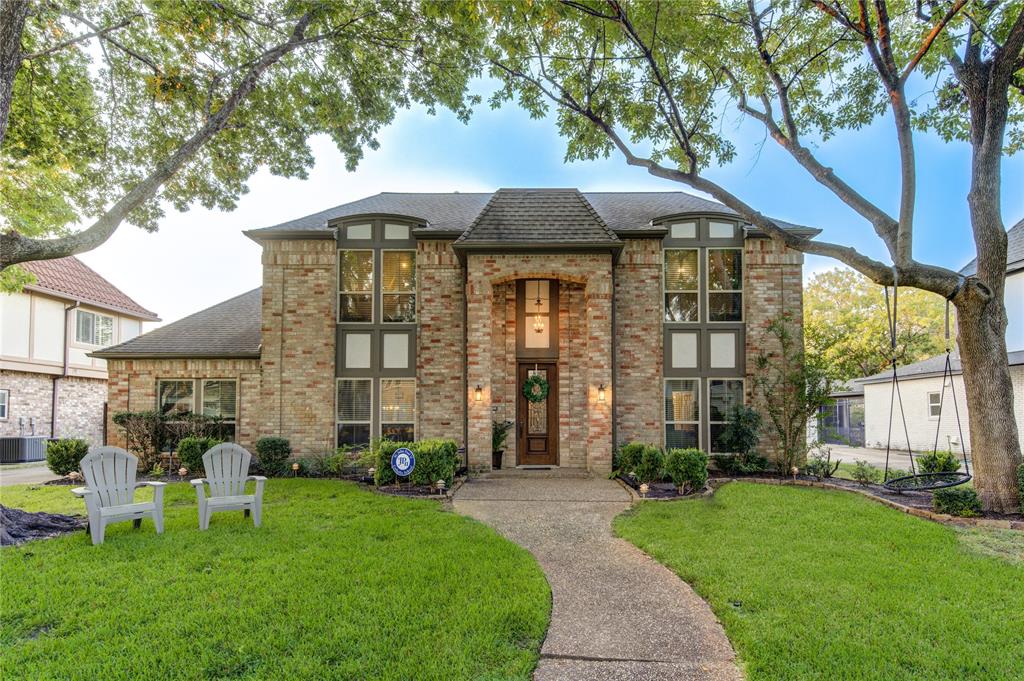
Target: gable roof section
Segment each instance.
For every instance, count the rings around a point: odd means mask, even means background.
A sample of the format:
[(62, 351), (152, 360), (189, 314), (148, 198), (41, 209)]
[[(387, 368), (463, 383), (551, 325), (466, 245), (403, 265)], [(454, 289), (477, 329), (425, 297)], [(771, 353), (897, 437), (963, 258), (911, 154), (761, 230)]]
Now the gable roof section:
[[(1012, 272), (1018, 270), (1024, 269), (1024, 219), (1022, 219), (1013, 226), (1007, 232), (1007, 265), (1006, 272)], [(975, 258), (962, 268), (959, 273), (965, 276), (970, 276), (977, 273), (977, 259)]]
[(25, 262), (18, 265), (35, 276), (36, 282), (25, 287), (28, 290), (37, 291), (80, 302), (149, 321), (159, 321), (159, 317), (153, 312), (143, 307), (77, 258), (72, 256), (58, 259)]
[[(455, 237), (467, 230), (480, 216), (496, 193), (400, 193), (386, 192), (341, 205), (273, 226), (244, 231), (252, 239), (289, 237), (300, 238), (330, 237), (330, 223), (343, 218), (365, 215), (385, 215), (404, 216), (421, 222), (424, 226), (416, 232), (423, 237), (432, 232)], [(575, 190), (498, 190), (499, 192), (518, 191), (527, 192), (574, 191), (585, 200), (609, 229), (620, 237), (649, 235), (660, 236), (665, 229), (651, 225), (652, 221), (672, 216), (699, 213), (708, 213), (735, 216), (735, 212), (722, 204), (683, 192), (579, 192)], [(820, 230), (777, 220), (783, 227), (805, 237), (814, 237)]]
[[(946, 355), (942, 353), (913, 363), (897, 367), (897, 375), (900, 380), (909, 380), (943, 375)], [(853, 381), (864, 385), (889, 382), (892, 378), (892, 371), (891, 369)], [(951, 370), (954, 375), (962, 374), (962, 365), (958, 351), (954, 350), (951, 354)], [(1008, 352), (1007, 360), (1010, 366), (1024, 364), (1024, 351)]]
[(465, 232), (454, 243), (465, 246), (489, 244), (560, 244), (620, 246), (622, 242), (577, 189), (501, 189), (494, 193), (488, 203)]
[(260, 354), (261, 334), (261, 289), (257, 288), (123, 343), (90, 353), (94, 357), (113, 359), (122, 358), (165, 358), (188, 357), (225, 358), (258, 358)]

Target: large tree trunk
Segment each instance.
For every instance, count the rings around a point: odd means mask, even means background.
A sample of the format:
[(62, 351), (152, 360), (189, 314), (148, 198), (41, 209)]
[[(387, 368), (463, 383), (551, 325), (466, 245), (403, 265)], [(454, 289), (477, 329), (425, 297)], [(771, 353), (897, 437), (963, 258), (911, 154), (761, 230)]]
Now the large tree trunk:
[(1019, 511), (1021, 502), (1017, 486), (1016, 468), (1022, 461), (1013, 400), (1013, 388), (1008, 366), (1005, 338), (1006, 315), (1002, 297), (985, 298), (970, 283), (962, 295), (957, 296), (958, 344), (961, 357), (969, 415), (974, 483), (984, 507), (988, 510), (1004, 513)]
[(0, 144), (4, 140), (8, 125), (14, 79), (21, 62), (21, 38), (29, 8), (28, 0), (0, 0)]

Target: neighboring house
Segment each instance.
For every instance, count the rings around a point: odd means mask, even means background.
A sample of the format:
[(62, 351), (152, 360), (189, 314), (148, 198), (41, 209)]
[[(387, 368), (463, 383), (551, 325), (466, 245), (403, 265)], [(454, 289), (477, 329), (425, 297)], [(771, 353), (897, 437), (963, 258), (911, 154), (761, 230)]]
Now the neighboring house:
[[(108, 360), (110, 412), (144, 409), (199, 412), (233, 421), (237, 440), (249, 448), (261, 435), (288, 437), (297, 455), (333, 450), (336, 445), (367, 445), (375, 436), (396, 439), (452, 438), (466, 446), (467, 463), (473, 471), (491, 468), (491, 421), (514, 420), (503, 465), (563, 466), (609, 472), (614, 444), (633, 440), (714, 450), (729, 406), (749, 400), (754, 356), (764, 344), (763, 325), (786, 311), (802, 322), (802, 255), (764, 236), (722, 205), (683, 193), (582, 193), (573, 189), (506, 189), (484, 194), (383, 193), (275, 226), (245, 233), (263, 247), (263, 286), (140, 337), (92, 354)], [(548, 381), (547, 399), (534, 403), (523, 396), (524, 383), (535, 374)], [(786, 224), (794, 233), (811, 238), (817, 230)]]
[(144, 308), (75, 257), (26, 263), (20, 266), (34, 275), (36, 281), (19, 293), (0, 294), (0, 436), (80, 437), (95, 445), (104, 443), (107, 368), (105, 361), (87, 354), (104, 346), (125, 342), (140, 335), (145, 321), (160, 321), (154, 313)]
[[(953, 378), (943, 386), (944, 354), (898, 368), (903, 407), (907, 422), (907, 435), (904, 431), (897, 400), (892, 427), (892, 445), (906, 450), (909, 434), (910, 446), (915, 451), (931, 450), (935, 446), (936, 428), (939, 423), (939, 404), (944, 401), (937, 447), (943, 449), (956, 444), (960, 439), (951, 397), (955, 390), (966, 451), (970, 452), (970, 440), (966, 394), (959, 357), (955, 351), (952, 355)], [(1024, 433), (1024, 219), (1008, 230), (1007, 271), (1004, 299), (1008, 320), (1006, 335), (1009, 368), (1014, 390), (1014, 408), (1019, 433)], [(857, 380), (864, 387), (866, 439), (868, 446), (885, 446), (888, 436), (892, 370)], [(976, 274), (976, 262), (972, 261), (959, 272), (966, 276)]]
[(810, 439), (827, 443), (861, 447), (865, 446), (865, 392), (863, 384), (859, 381), (852, 381), (845, 384), (835, 386), (830, 394), (833, 399), (832, 403), (819, 409), (817, 423), (809, 423), (809, 427), (816, 426), (816, 430)]

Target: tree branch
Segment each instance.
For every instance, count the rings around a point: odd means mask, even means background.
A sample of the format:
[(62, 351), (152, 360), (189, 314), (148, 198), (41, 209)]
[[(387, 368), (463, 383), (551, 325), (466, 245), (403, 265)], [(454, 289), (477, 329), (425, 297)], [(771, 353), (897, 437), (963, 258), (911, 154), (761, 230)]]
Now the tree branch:
[(29, 54), (22, 55), (22, 59), (31, 60), (36, 59), (53, 53), (70, 46), (90, 39), (94, 37), (103, 37), (112, 32), (128, 26), (133, 20), (142, 15), (138, 14), (134, 14), (126, 19), (118, 23), (108, 27), (91, 31), (56, 44), (45, 49)]
[(25, 237), (13, 230), (0, 235), (0, 270), (19, 262), (63, 257), (92, 249), (106, 241), (131, 212), (156, 195), (162, 185), (199, 152), (203, 145), (227, 125), (232, 114), (255, 88), (261, 75), (282, 58), (306, 42), (305, 32), (312, 18), (312, 11), (301, 17), (295, 24), (288, 41), (266, 51), (247, 72), (221, 107), (207, 119), (206, 123), (167, 158), (160, 162), (150, 174), (118, 201), (86, 230), (59, 239), (33, 239)]
[(957, 0), (950, 8), (944, 16), (936, 23), (925, 37), (917, 52), (906, 65), (899, 78), (900, 82), (905, 83), (908, 78), (920, 62), (928, 52), (936, 39), (942, 32), (946, 26), (966, 4), (966, 0)]

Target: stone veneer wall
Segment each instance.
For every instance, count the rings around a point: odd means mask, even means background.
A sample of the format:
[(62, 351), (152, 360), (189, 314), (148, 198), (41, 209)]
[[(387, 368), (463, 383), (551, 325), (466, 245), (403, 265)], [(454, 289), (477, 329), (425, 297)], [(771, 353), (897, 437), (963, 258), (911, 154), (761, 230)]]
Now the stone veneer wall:
[(268, 240), (263, 242), (262, 333), (261, 363), (262, 379), (258, 430), (263, 434), (288, 438), (296, 457), (333, 450), (335, 446), (336, 400), (335, 365), (336, 293), (336, 242), (332, 239), (312, 240)]
[(465, 415), (463, 398), (464, 388), (464, 270), (451, 246), (451, 241), (422, 240), (417, 243), (417, 315), (418, 323), (417, 346), (417, 436), (422, 439), (433, 438), (448, 438), (464, 444)]
[(123, 431), (112, 422), (113, 415), (119, 412), (152, 410), (156, 408), (157, 379), (199, 379), (203, 378), (238, 379), (237, 403), (239, 411), (236, 428), (236, 438), (239, 444), (251, 450), (259, 437), (265, 434), (259, 431), (259, 418), (262, 400), (260, 390), (260, 368), (258, 359), (110, 359), (108, 363), (108, 444), (125, 447)]
[[(58, 377), (57, 437), (81, 438), (93, 445), (102, 445), (104, 421), (103, 406), (107, 399), (107, 380), (78, 377), (61, 377), (40, 373), (0, 370), (0, 389), (9, 390), (9, 414), (7, 420), (0, 420), (0, 436), (31, 436), (30, 419), (34, 419), (36, 436), (50, 437), (53, 381)], [(24, 420), (24, 432), (19, 426), (19, 418)]]
[[(513, 392), (509, 393), (508, 348), (510, 343), (514, 354), (514, 311), (511, 316), (512, 325), (509, 329), (509, 295), (507, 284), (521, 278), (557, 279), (564, 284), (575, 283), (580, 291), (574, 296), (569, 286), (565, 310), (559, 309), (559, 319), (570, 320), (574, 297), (580, 302), (579, 330), (573, 334), (577, 350), (585, 360), (578, 372), (560, 371), (560, 428), (565, 420), (569, 433), (559, 432), (560, 450), (572, 434), (573, 424), (578, 429), (575, 448), (570, 444), (567, 452), (559, 452), (566, 465), (584, 464), (591, 470), (601, 473), (610, 471), (612, 447), (610, 403), (598, 403), (597, 386), (611, 384), (611, 315), (612, 295), (610, 254), (510, 254), (488, 255), (468, 254), (467, 259), (467, 348), (468, 459), (470, 468), (477, 471), (490, 469), (492, 406), (499, 406), (499, 413), (514, 414), (515, 377), (510, 378)], [(477, 403), (472, 394), (477, 384), (483, 387), (483, 399)], [(572, 405), (585, 405), (585, 412), (573, 413)], [(495, 375), (496, 367), (505, 376)], [(505, 328), (503, 336), (495, 328)], [(560, 355), (568, 348), (560, 345)], [(560, 365), (568, 359), (560, 357)]]
[[(756, 359), (762, 351), (778, 352), (778, 342), (765, 331), (770, 322), (784, 313), (790, 313), (797, 335), (796, 343), (802, 347), (803, 314), (802, 299), (802, 274), (803, 254), (771, 239), (763, 238), (750, 238), (745, 241), (744, 253), (745, 269), (744, 294), (744, 318), (746, 322), (746, 387), (748, 404), (757, 409), (761, 408), (761, 402), (753, 389), (753, 378), (756, 371)], [(775, 453), (776, 448), (768, 433), (767, 421), (762, 433), (760, 451), (769, 456)]]
[(663, 437), (663, 357), (662, 246), (660, 239), (627, 239), (615, 268), (616, 344), (616, 383), (613, 391), (618, 444), (637, 441), (661, 444)]

